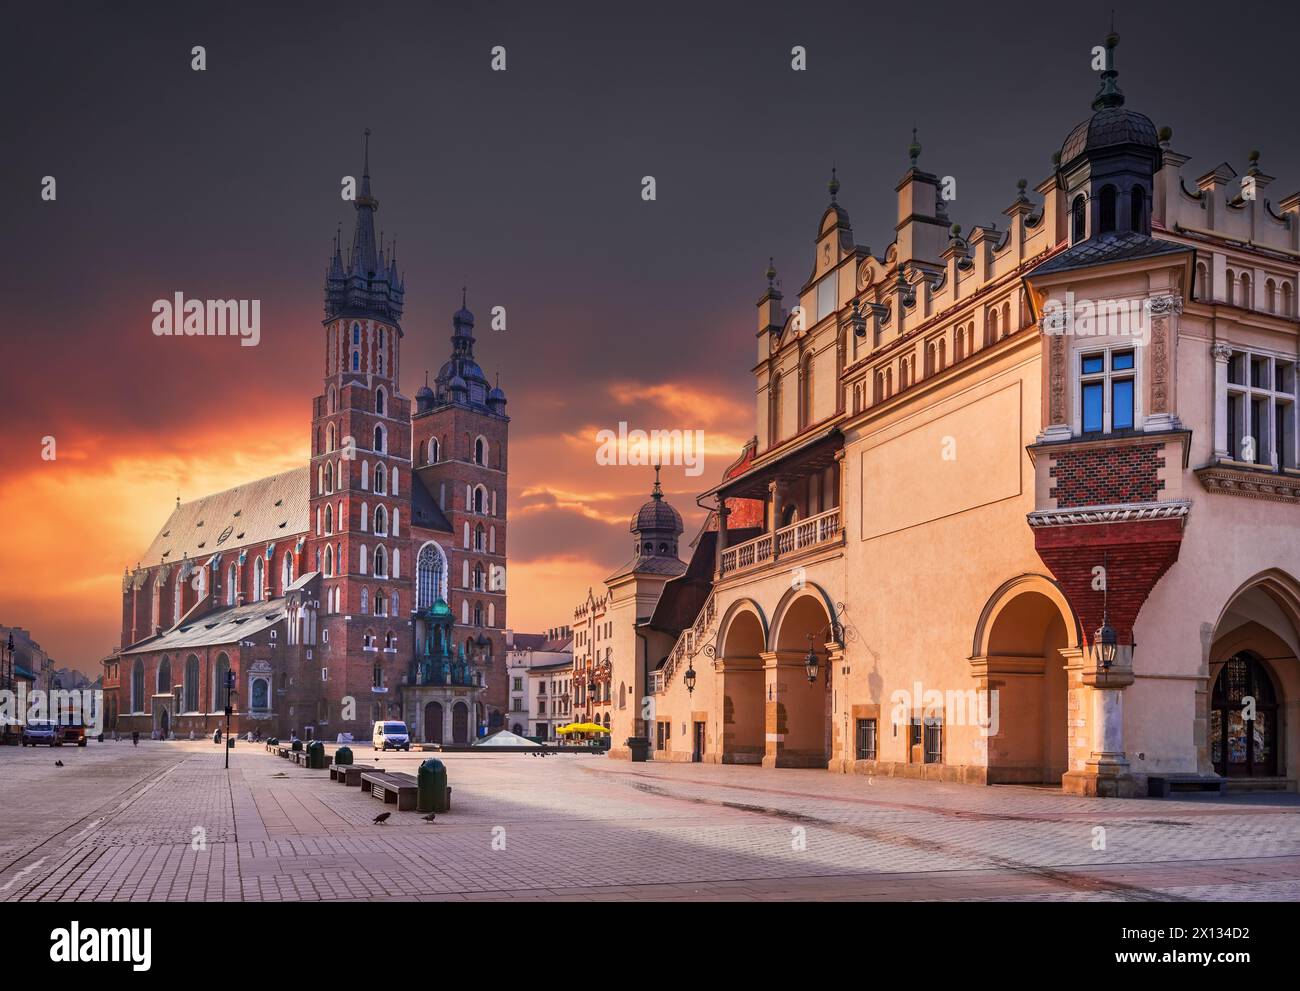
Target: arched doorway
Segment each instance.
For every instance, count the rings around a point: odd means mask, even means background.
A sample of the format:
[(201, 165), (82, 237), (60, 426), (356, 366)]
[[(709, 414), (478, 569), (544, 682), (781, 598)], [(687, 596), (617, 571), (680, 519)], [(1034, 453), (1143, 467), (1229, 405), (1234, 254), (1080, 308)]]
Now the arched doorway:
[(464, 745), (469, 743), (469, 707), (463, 702), (457, 702), (453, 705), (452, 718), (452, 742), (457, 745)]
[(163, 740), (169, 738), (170, 734), (170, 714), (165, 707), (161, 709), (160, 718), (160, 728)]
[(1198, 701), (1198, 768), (1204, 773), (1214, 772), (1239, 782), (1238, 787), (1277, 787), (1277, 779), (1293, 778), (1300, 763), (1300, 736), (1289, 722), (1296, 708), (1291, 701), (1300, 695), (1300, 581), (1278, 569), (1270, 569), (1251, 578), (1233, 593), (1216, 624), (1208, 659), (1208, 679)]
[[(982, 726), (950, 727), (967, 735), (978, 734), (987, 755), (987, 783), (1042, 783), (1060, 785), (1070, 763), (1069, 685), (1065, 652), (1078, 648), (1080, 641), (1077, 621), (1059, 587), (1045, 576), (1026, 574), (1005, 583), (991, 596), (977, 624), (972, 654), (973, 688), (988, 695), (975, 700)], [(1090, 751), (1090, 744), (1081, 737), (1075, 744), (1083, 751)], [(944, 746), (945, 756), (954, 753), (953, 747)]]
[(425, 706), (424, 717), (424, 741), (430, 743), (443, 743), (443, 707), (438, 701), (431, 701)]
[(1212, 764), (1217, 772), (1226, 777), (1275, 777), (1278, 769), (1277, 751), (1278, 721), (1277, 691), (1262, 661), (1250, 651), (1233, 654), (1222, 666), (1214, 682), (1211, 700), (1209, 739)]
[(766, 750), (764, 672), (762, 655), (766, 645), (766, 630), (756, 604), (742, 600), (736, 603), (720, 623), (718, 641), (721, 646), (717, 667), (721, 674), (722, 699), (721, 762), (735, 764), (761, 764)]
[[(830, 611), (825, 594), (816, 586), (810, 584), (787, 593), (774, 614), (772, 640), (773, 649), (765, 660), (765, 733), (768, 744), (763, 761), (764, 766), (826, 768), (830, 757), (830, 685), (834, 666), (827, 645), (832, 639)], [(810, 682), (807, 677), (806, 658), (811, 649), (818, 657), (817, 678)]]

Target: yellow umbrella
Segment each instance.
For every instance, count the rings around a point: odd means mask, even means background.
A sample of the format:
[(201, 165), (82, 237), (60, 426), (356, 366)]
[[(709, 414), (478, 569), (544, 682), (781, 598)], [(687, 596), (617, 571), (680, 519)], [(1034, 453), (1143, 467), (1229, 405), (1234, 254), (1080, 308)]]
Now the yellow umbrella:
[(557, 728), (556, 732), (561, 734), (582, 733), (609, 733), (610, 730), (600, 725), (592, 723), (575, 723)]

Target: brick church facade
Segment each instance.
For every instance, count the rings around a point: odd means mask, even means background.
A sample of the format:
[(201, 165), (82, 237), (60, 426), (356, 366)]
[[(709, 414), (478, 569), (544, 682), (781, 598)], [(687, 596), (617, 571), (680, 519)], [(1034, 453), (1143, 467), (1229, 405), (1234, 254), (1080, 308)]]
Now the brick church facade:
[(451, 353), (431, 387), (427, 379), (412, 401), (401, 392), (404, 287), (393, 252), (376, 240), (367, 151), (347, 261), (337, 240), (325, 279), (323, 390), (311, 402), (311, 463), (177, 506), (135, 568), (123, 575), (121, 647), (103, 661), (109, 726), (124, 732), (206, 734), (225, 722), (227, 672), (234, 672), (232, 730), (333, 739), (343, 732), (365, 741), (377, 719), (404, 719), (417, 741), (464, 744), (503, 725), (506, 708), (506, 489), (509, 420), (504, 392), (489, 383), (475, 359), (474, 317), (462, 302), (452, 321)]

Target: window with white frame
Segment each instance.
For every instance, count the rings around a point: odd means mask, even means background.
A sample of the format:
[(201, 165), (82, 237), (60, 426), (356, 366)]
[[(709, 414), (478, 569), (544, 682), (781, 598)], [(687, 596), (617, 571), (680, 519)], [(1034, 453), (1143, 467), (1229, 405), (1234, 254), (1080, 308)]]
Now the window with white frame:
[(1079, 415), (1078, 422), (1081, 433), (1106, 433), (1114, 431), (1135, 429), (1138, 417), (1136, 383), (1136, 351), (1132, 346), (1083, 352), (1079, 356)]
[(1297, 447), (1296, 391), (1297, 385), (1297, 368), (1295, 360), (1247, 350), (1233, 350), (1228, 363), (1226, 407), (1229, 456), (1233, 459), (1275, 468), (1295, 468), (1300, 466)]

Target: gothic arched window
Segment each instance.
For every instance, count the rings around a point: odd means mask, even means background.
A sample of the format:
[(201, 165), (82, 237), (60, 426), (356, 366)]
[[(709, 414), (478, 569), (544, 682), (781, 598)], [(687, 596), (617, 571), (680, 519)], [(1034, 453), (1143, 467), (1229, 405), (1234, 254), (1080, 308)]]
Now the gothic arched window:
[(227, 699), (227, 681), (230, 665), (228, 656), (224, 652), (218, 656), (212, 688), (213, 696), (213, 703), (210, 710), (214, 712), (223, 711), (228, 704), (233, 705), (234, 697)]
[(385, 415), (385, 405), (386, 397), (385, 390), (381, 387), (376, 390), (376, 400), (375, 405), (377, 414), (381, 415)]
[(487, 456), (487, 447), (486, 442), (481, 436), (475, 440), (474, 453), (474, 459), (476, 464), (481, 465), (485, 465)]
[(157, 674), (157, 694), (164, 694), (170, 693), (172, 687), (171, 668), (170, 659), (164, 656), (160, 662)]
[(137, 659), (132, 672), (131, 690), (132, 696), (131, 704), (133, 712), (144, 712), (145, 682), (145, 667), (142, 659)]
[(432, 544), (427, 544), (420, 550), (417, 562), (417, 609), (424, 610), (432, 606), (435, 600), (442, 597), (442, 589), (444, 569), (442, 557)]
[(385, 440), (384, 429), (382, 425), (376, 425), (374, 433), (374, 450), (379, 453), (384, 453), (385, 449)]
[(198, 656), (190, 655), (186, 661), (184, 680), (184, 690), (183, 711), (192, 712), (198, 711), (199, 701), (199, 681), (200, 669)]
[(261, 601), (264, 597), (264, 564), (262, 555), (259, 553), (254, 562), (254, 578), (253, 601)]

